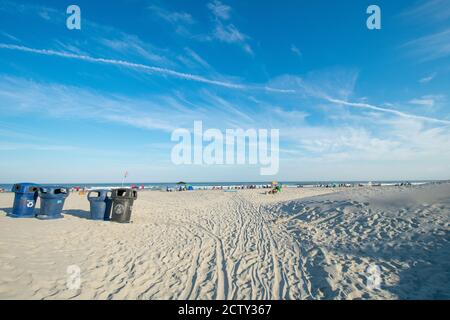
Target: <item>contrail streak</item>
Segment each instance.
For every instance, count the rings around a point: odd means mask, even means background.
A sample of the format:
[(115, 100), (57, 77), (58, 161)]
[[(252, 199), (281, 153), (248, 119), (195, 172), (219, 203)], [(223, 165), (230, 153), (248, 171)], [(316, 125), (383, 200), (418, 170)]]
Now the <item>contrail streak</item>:
[(337, 99), (329, 98), (325, 98), (330, 102), (357, 108), (361, 108), (373, 110), (386, 113), (390, 113), (396, 115), (400, 117), (420, 120), (424, 121), (437, 123), (441, 124), (450, 125), (450, 120), (443, 120), (429, 117), (413, 115), (414, 114), (405, 113), (397, 110), (376, 106), (370, 104), (364, 103), (359, 103), (349, 102)]
[(274, 92), (286, 93), (287, 90), (265, 87), (249, 86), (223, 81), (210, 79), (200, 76), (187, 73), (184, 73), (169, 69), (142, 64), (121, 60), (101, 58), (97, 58), (90, 56), (45, 49), (37, 49), (18, 45), (6, 44), (0, 43), (0, 48), (37, 54), (49, 56), (54, 56), (71, 59), (81, 60), (93, 63), (99, 63), (112, 65), (142, 70), (151, 73), (156, 73), (169, 76), (197, 82), (210, 84), (233, 89), (256, 89)]

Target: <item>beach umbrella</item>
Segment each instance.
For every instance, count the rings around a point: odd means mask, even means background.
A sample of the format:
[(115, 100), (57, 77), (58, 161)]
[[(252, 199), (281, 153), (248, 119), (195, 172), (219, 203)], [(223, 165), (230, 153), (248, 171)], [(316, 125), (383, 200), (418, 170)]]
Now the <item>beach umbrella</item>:
[(181, 181), (176, 183), (178, 185), (186, 185), (186, 183)]

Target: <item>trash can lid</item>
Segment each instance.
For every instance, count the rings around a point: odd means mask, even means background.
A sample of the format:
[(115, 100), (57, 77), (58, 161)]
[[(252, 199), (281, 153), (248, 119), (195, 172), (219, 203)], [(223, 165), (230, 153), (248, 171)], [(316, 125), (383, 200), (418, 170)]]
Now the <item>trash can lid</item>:
[(14, 184), (13, 189), (12, 187), (12, 192), (19, 193), (34, 193), (38, 191), (39, 187), (40, 186), (34, 183), (24, 182), (26, 183), (18, 183)]
[(88, 200), (104, 200), (111, 197), (112, 191), (107, 189), (98, 189), (89, 191), (87, 196)]
[(42, 194), (49, 194), (59, 196), (57, 195), (63, 196), (67, 196), (69, 192), (69, 189), (63, 186), (41, 186), (39, 189), (39, 193)]
[(137, 191), (132, 189), (126, 188), (119, 188), (117, 189), (113, 189), (112, 192), (112, 198), (124, 198), (137, 199)]

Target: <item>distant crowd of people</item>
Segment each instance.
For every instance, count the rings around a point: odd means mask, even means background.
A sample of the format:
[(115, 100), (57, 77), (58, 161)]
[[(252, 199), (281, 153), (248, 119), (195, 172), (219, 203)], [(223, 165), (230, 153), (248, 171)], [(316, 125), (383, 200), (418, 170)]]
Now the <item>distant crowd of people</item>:
[[(342, 188), (363, 187), (367, 186), (374, 187), (379, 187), (383, 184), (379, 183), (376, 183), (370, 182), (366, 184), (360, 183), (341, 183), (317, 184), (312, 186), (312, 187), (321, 188)], [(396, 183), (395, 186), (409, 186), (413, 185), (409, 182), (403, 182), (399, 183)], [(306, 187), (303, 185), (297, 185), (297, 188), (301, 188)]]
[(269, 189), (273, 187), (274, 186), (270, 184), (260, 185), (251, 184), (253, 185), (249, 185), (227, 186), (198, 186), (194, 188), (193, 186), (189, 185), (183, 185), (174, 187), (166, 186), (166, 192), (180, 192), (184, 191), (201, 190), (238, 190), (259, 189)]

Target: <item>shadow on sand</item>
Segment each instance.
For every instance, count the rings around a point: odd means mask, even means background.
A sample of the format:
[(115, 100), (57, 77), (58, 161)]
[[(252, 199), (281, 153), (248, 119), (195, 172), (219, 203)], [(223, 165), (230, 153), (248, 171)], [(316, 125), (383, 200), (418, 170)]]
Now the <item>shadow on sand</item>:
[[(429, 223), (435, 232), (410, 226), (410, 230), (402, 231), (397, 230), (396, 239), (384, 239), (372, 234), (362, 241), (350, 239), (341, 244), (337, 243), (332, 247), (326, 247), (327, 250), (341, 257), (349, 256), (358, 258), (362, 262), (362, 258), (369, 259), (382, 268), (381, 278), (386, 277), (391, 273), (397, 273), (399, 280), (393, 285), (381, 285), (382, 289), (389, 291), (401, 299), (424, 299), (428, 300), (441, 299), (450, 299), (450, 239), (450, 231), (445, 230), (445, 224), (431, 221), (426, 221), (423, 227), (427, 227)], [(307, 223), (323, 223), (330, 219), (340, 219), (346, 208), (351, 207), (361, 211), (370, 209), (376, 212), (376, 208), (354, 201), (341, 200), (337, 201), (315, 201), (306, 200), (302, 201), (292, 201), (281, 205), (279, 214)], [(319, 277), (311, 280), (313, 284), (321, 283), (321, 277), (327, 277), (326, 273), (319, 273)], [(347, 221), (345, 226), (348, 230), (353, 224), (358, 225), (361, 220)], [(395, 217), (396, 212), (385, 211), (385, 215), (389, 220), (389, 214)], [(301, 233), (298, 240), (302, 246)], [(363, 226), (368, 230), (374, 226)], [(393, 265), (400, 265), (395, 271)], [(412, 208), (410, 215), (415, 214)], [(304, 243), (305, 247), (312, 244)], [(355, 237), (355, 235), (348, 235), (348, 237)], [(311, 221), (311, 217), (316, 220)], [(332, 294), (328, 297), (333, 298)]]
[[(391, 286), (381, 286), (385, 289), (397, 295), (399, 299), (424, 299), (428, 300), (441, 299), (450, 299), (450, 294), (448, 290), (450, 286), (450, 245), (449, 240), (450, 232), (445, 235), (427, 235), (421, 239), (421, 244), (404, 242), (396, 248), (384, 248), (379, 245), (376, 251), (370, 248), (356, 248), (352, 250), (348, 248), (334, 248), (335, 252), (367, 258), (378, 261), (388, 270), (391, 268), (383, 262), (385, 261), (401, 261), (408, 264), (410, 267), (399, 271), (399, 282)], [(381, 275), (383, 278), (383, 271)]]
[(5, 215), (10, 214), (12, 212), (12, 208), (0, 208), (0, 213), (5, 213)]
[(89, 211), (81, 210), (63, 210), (63, 212), (61, 213), (73, 216), (78, 218), (83, 219), (91, 220), (90, 218), (91, 216)]

